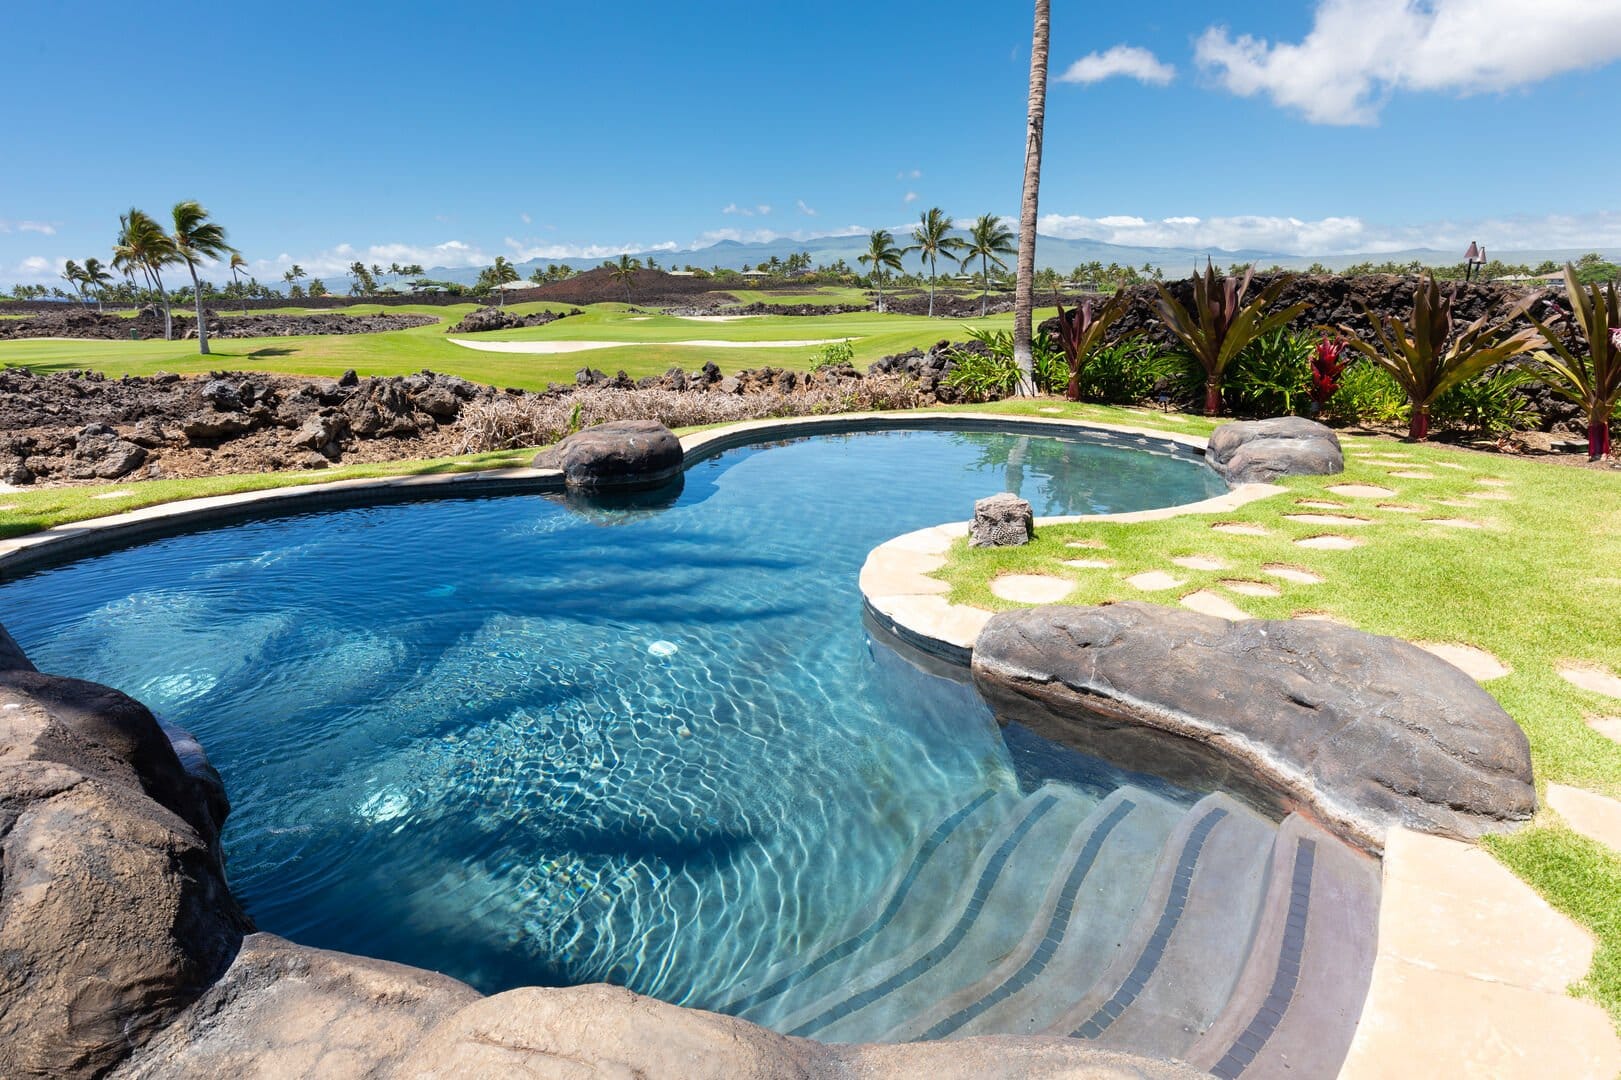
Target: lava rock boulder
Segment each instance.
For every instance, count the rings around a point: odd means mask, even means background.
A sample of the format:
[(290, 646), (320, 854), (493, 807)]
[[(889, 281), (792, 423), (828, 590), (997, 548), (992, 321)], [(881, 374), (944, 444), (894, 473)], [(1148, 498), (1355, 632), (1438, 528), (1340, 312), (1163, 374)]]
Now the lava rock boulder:
[(1130, 769), (1148, 771), (1201, 790), (1221, 786), (1283, 810), (1302, 810), (1353, 843), (1377, 852), (1392, 825), (1469, 840), (1528, 820), (1536, 805), (1527, 737), (1493, 697), (1459, 669), (1406, 642), (1320, 621), (1227, 620), (1179, 609), (1131, 601), (1099, 607), (1042, 607), (998, 614), (985, 625), (972, 653), (975, 683), (1002, 723), (1018, 722), (1045, 736)]
[(1343, 454), (1337, 435), (1325, 425), (1300, 417), (1282, 417), (1255, 421), (1235, 422), (1218, 427), (1210, 437), (1205, 459), (1215, 471), (1231, 484), (1268, 483), (1287, 475), (1332, 475), (1344, 472)]
[(568, 487), (590, 490), (657, 487), (681, 474), (684, 456), (679, 440), (664, 424), (648, 420), (625, 420), (600, 424), (569, 436), (534, 459), (535, 468), (561, 470)]
[(1033, 510), (1029, 502), (1011, 493), (1004, 492), (976, 501), (970, 531), (970, 547), (1019, 546), (1028, 543), (1034, 537)]

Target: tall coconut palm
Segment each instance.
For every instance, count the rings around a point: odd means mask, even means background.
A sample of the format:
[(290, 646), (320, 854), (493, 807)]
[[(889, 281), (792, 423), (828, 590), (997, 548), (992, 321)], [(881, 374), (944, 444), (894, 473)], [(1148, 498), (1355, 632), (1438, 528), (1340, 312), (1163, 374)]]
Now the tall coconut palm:
[(1015, 252), (1014, 235), (996, 214), (985, 214), (977, 219), (964, 246), (961, 261), (965, 267), (976, 258), (980, 259), (983, 282), (982, 305), (982, 318), (988, 314), (988, 298), (990, 282), (990, 268), (992, 264), (1001, 269), (1006, 270), (1006, 262), (1000, 257)]
[(170, 239), (179, 258), (188, 268), (193, 284), (200, 355), (209, 354), (203, 294), (196, 269), (203, 261), (220, 259), (235, 251), (226, 241), (226, 232), (223, 226), (209, 220), (208, 212), (195, 199), (176, 203), (172, 210), (173, 230)]
[(506, 285), (520, 280), (519, 275), (515, 267), (503, 256), (498, 255), (491, 270), (491, 280), (500, 294), (500, 306), (504, 307), (506, 295)]
[(919, 252), (923, 261), (929, 268), (929, 301), (928, 316), (933, 317), (938, 258), (943, 254), (949, 258), (966, 246), (961, 239), (951, 236), (950, 232), (954, 227), (953, 219), (945, 214), (940, 208), (936, 207), (924, 212), (920, 217), (919, 225), (913, 229), (911, 235), (914, 245), (905, 250)]
[(1019, 371), (1019, 395), (1028, 397), (1035, 393), (1033, 373), (1033, 318), (1036, 236), (1050, 37), (1050, 0), (1035, 0), (1034, 23), (1029, 86), (1026, 154), (1021, 207), (1013, 333), (1014, 355)]
[(103, 311), (103, 302), (106, 288), (114, 279), (98, 258), (88, 257), (81, 270), (81, 279), (86, 289), (93, 291), (98, 303), (98, 312)]
[(609, 264), (609, 275), (624, 285), (626, 292), (626, 303), (631, 302), (631, 284), (637, 271), (641, 268), (638, 261), (627, 254), (621, 255), (617, 263)]
[(112, 264), (128, 272), (138, 268), (163, 305), (166, 340), (172, 340), (173, 331), (170, 299), (161, 276), (162, 268), (182, 260), (173, 242), (154, 218), (133, 206), (128, 214), (120, 217), (121, 229)]
[(885, 303), (883, 291), (883, 280), (885, 271), (901, 271), (904, 250), (896, 246), (892, 235), (888, 230), (878, 229), (869, 234), (869, 249), (858, 256), (858, 262), (872, 265), (872, 275), (877, 294), (877, 310), (881, 313), (885, 311)]
[(87, 307), (84, 294), (83, 275), (83, 270), (73, 259), (65, 260), (60, 276), (72, 286), (78, 296), (82, 307)]
[(229, 268), (233, 281), (234, 286), (242, 303), (241, 313), (245, 316), (246, 312), (245, 302), (246, 294), (242, 287), (238, 276), (240, 271), (247, 267), (247, 262), (239, 252), (232, 252), (229, 261)]

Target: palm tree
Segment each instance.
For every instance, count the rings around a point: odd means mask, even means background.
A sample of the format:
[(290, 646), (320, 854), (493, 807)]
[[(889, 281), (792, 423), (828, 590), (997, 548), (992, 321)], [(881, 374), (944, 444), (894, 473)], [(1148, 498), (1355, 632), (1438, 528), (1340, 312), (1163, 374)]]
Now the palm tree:
[(295, 263), (290, 268), (283, 276), (283, 280), (287, 282), (289, 286), (289, 295), (291, 298), (292, 292), (292, 287), (297, 285), (298, 281), (308, 275), (301, 266)]
[(165, 328), (165, 340), (172, 340), (173, 331), (170, 299), (161, 277), (161, 267), (182, 261), (172, 239), (163, 230), (156, 220), (133, 206), (128, 214), (120, 216), (121, 230), (114, 252), (113, 265), (131, 274), (134, 268), (141, 270), (151, 288), (157, 293), (164, 310)]
[(103, 311), (103, 303), (106, 287), (112, 282), (113, 278), (98, 258), (88, 257), (81, 270), (81, 280), (85, 287), (94, 291), (98, 302), (98, 312)]
[(519, 276), (515, 267), (503, 256), (497, 255), (490, 273), (491, 280), (500, 294), (500, 306), (504, 307), (506, 292), (505, 285), (519, 281)]
[(1035, 0), (1034, 24), (1028, 100), (1027, 142), (1021, 211), (1014, 314), (1014, 357), (1019, 370), (1019, 396), (1032, 396), (1035, 392), (1033, 373), (1033, 314), (1036, 236), (1050, 36), (1050, 0)]
[(970, 236), (964, 247), (961, 262), (965, 266), (976, 257), (980, 259), (983, 279), (982, 318), (988, 314), (988, 297), (990, 282), (990, 265), (994, 264), (1005, 271), (1006, 265), (1001, 256), (1013, 253), (1015, 249), (1013, 234), (996, 214), (987, 214), (979, 217), (970, 231)]
[(172, 213), (174, 231), (170, 239), (181, 261), (186, 264), (193, 282), (200, 355), (209, 354), (203, 296), (196, 268), (202, 261), (219, 259), (236, 250), (227, 243), (225, 227), (209, 220), (208, 212), (195, 199), (175, 203)]
[(624, 285), (628, 304), (631, 300), (631, 286), (635, 273), (641, 268), (638, 260), (634, 259), (627, 254), (622, 254), (617, 263), (610, 264), (609, 269), (610, 276)]
[(239, 297), (243, 302), (242, 313), (245, 317), (246, 311), (245, 302), (246, 296), (238, 277), (239, 271), (249, 265), (239, 252), (233, 252), (230, 257), (229, 264), (229, 269)]
[(962, 240), (949, 235), (954, 226), (954, 221), (936, 206), (921, 214), (919, 225), (913, 229), (911, 236), (916, 243), (905, 250), (919, 252), (923, 261), (928, 264), (930, 289), (928, 316), (934, 316), (934, 308), (937, 261), (942, 253), (951, 258), (953, 252), (960, 250), (966, 246)]
[(83, 270), (73, 259), (65, 260), (60, 276), (74, 288), (79, 298), (82, 307), (86, 307), (83, 286)]
[(885, 311), (885, 304), (883, 292), (883, 277), (886, 270), (900, 271), (902, 267), (902, 257), (906, 253), (895, 245), (892, 234), (888, 230), (878, 229), (869, 234), (869, 249), (857, 257), (859, 262), (872, 265), (872, 275), (877, 294), (877, 310), (881, 313)]

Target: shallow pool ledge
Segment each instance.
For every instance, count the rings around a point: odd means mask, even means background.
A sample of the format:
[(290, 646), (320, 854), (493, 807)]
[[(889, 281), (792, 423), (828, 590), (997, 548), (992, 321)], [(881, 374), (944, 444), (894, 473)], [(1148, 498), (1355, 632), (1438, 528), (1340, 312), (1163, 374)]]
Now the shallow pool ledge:
[[(869, 553), (860, 573), (859, 585), (865, 607), (884, 629), (921, 651), (965, 665), (971, 661), (974, 642), (994, 612), (945, 600), (950, 586), (932, 575), (944, 566), (953, 543), (969, 534), (969, 522), (958, 522), (921, 529), (889, 540)], [(1269, 484), (1246, 484), (1215, 497), (1190, 504), (1123, 513), (1037, 518), (1035, 528), (1094, 522), (1126, 523), (1155, 521), (1187, 515), (1214, 515), (1228, 513), (1248, 504), (1286, 492), (1286, 487)]]

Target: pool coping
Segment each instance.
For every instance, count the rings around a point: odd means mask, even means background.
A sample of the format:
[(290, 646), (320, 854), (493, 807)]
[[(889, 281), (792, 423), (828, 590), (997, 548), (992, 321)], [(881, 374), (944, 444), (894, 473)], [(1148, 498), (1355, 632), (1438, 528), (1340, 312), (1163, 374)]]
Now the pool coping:
[[(1593, 1002), (1569, 996), (1566, 987), (1588, 974), (1596, 946), (1593, 938), (1477, 845), (1393, 829), (1386, 842), (1377, 956), (1357, 1032), (1340, 1075), (1358, 1079), (1398, 1075), (1446, 1061), (1463, 1073), (1482, 1076), (1615, 1075), (1621, 1071), (1621, 1042), (1607, 1013)], [(559, 471), (509, 468), (439, 474), (359, 478), (175, 501), (0, 541), (0, 582), (36, 567), (151, 538), (258, 516), (413, 499), (561, 492), (565, 488)], [(979, 629), (992, 613), (945, 604), (946, 584), (930, 576), (968, 526), (955, 522), (905, 534), (873, 549), (861, 571), (862, 602), (879, 625), (943, 661), (965, 664)], [(992, 414), (915, 412), (850, 414), (742, 422), (682, 437), (685, 469), (730, 448), (781, 438), (887, 430), (972, 430), (1040, 434), (1071, 432), (1120, 436), (1122, 447), (1160, 446), (1201, 457), (1207, 440), (1185, 434), (1087, 421)], [(1147, 521), (1194, 513), (1220, 513), (1281, 492), (1275, 485), (1246, 485), (1202, 502), (1142, 512), (1039, 519), (1037, 527), (1083, 521)]]

